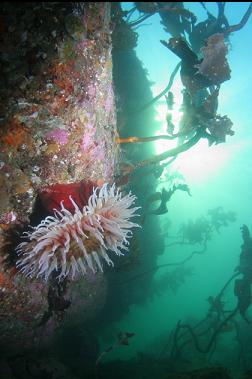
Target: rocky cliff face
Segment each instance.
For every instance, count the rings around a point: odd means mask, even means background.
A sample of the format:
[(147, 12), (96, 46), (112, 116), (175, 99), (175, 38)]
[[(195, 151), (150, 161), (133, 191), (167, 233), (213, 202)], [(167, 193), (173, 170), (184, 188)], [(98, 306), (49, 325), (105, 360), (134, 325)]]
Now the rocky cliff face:
[[(91, 180), (95, 182), (112, 182), (118, 151), (115, 140), (117, 136), (112, 77), (110, 14), (110, 3), (44, 3), (14, 3), (6, 2), (1, 6), (0, 19), (0, 64), (2, 75), (0, 79), (0, 263), (0, 331), (5, 340), (1, 342), (10, 344), (25, 337), (30, 346), (35, 339), (35, 332), (31, 328), (45, 313), (48, 307), (48, 285), (40, 281), (29, 281), (16, 272), (15, 265), (16, 256), (15, 249), (19, 236), (29, 223), (38, 193), (47, 185), (73, 183), (83, 180)], [(80, 308), (84, 309), (87, 317), (104, 302), (105, 290), (105, 280), (99, 276), (91, 283), (79, 287), (75, 285), (69, 287), (65, 294), (73, 304), (81, 293), (87, 300), (87, 287), (93, 295), (79, 307), (73, 306), (74, 312)], [(51, 321), (52, 332), (54, 327)]]

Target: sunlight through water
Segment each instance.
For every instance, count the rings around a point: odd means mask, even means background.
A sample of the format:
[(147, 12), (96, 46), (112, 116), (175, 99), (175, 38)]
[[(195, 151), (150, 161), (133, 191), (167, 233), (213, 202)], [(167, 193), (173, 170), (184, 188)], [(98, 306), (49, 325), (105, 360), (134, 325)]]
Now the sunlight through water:
[[(234, 149), (237, 150), (237, 146), (227, 146), (222, 144), (218, 145), (214, 145), (208, 148), (208, 141), (202, 140), (197, 143), (197, 145), (190, 149), (190, 152), (185, 152), (179, 155), (175, 161), (170, 167), (174, 170), (180, 172), (188, 183), (202, 182), (206, 182), (212, 179), (214, 175), (218, 175), (225, 166), (229, 162), (230, 158), (234, 152)], [(174, 83), (171, 90), (174, 97), (174, 109), (169, 111), (172, 116), (172, 121), (175, 127), (175, 132), (179, 132), (179, 124), (183, 115), (181, 107), (183, 101), (182, 90), (183, 87), (179, 78)], [(162, 126), (156, 134), (157, 135), (167, 134), (167, 123), (166, 119), (168, 111), (167, 106), (164, 100), (162, 100), (157, 103), (156, 108), (157, 113), (156, 120), (162, 122)], [(172, 148), (176, 148), (176, 142), (168, 140), (159, 140), (155, 142), (156, 154), (160, 154)], [(160, 88), (153, 87), (154, 96), (161, 92)]]

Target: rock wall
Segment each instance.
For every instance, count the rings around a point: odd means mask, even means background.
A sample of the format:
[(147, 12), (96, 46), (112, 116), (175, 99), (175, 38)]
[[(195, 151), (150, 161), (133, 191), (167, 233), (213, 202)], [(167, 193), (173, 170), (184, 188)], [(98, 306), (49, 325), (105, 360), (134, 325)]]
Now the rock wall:
[[(34, 324), (34, 320), (39, 320), (47, 308), (47, 284), (40, 281), (29, 281), (16, 272), (15, 266), (16, 254), (14, 248), (19, 234), (29, 223), (37, 195), (45, 186), (53, 184), (74, 183), (83, 180), (91, 180), (95, 182), (112, 182), (118, 153), (118, 149), (115, 140), (117, 136), (112, 75), (110, 16), (110, 3), (86, 3), (62, 2), (16, 3), (6, 2), (1, 4), (0, 19), (0, 66), (2, 74), (0, 80), (0, 306), (0, 331), (5, 340), (0, 343), (15, 342), (26, 336), (32, 344), (35, 334), (31, 328)], [(84, 309), (87, 317), (104, 302), (106, 282), (99, 276), (83, 289), (85, 297), (87, 287), (93, 292)], [(81, 287), (72, 285), (71, 301), (80, 295)]]

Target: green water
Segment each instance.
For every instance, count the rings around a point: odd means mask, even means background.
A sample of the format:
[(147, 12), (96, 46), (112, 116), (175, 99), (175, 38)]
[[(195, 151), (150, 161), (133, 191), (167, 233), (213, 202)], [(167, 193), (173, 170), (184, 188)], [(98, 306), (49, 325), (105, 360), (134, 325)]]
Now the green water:
[[(226, 211), (236, 212), (236, 221), (220, 229), (219, 233), (213, 231), (211, 240), (207, 242), (207, 248), (204, 254), (194, 256), (184, 265), (192, 270), (175, 292), (168, 288), (157, 291), (157, 283), (165, 272), (173, 271), (175, 267), (166, 267), (155, 270), (149, 278), (151, 286), (144, 302), (131, 304), (127, 312), (119, 320), (107, 325), (99, 339), (104, 349), (115, 341), (117, 332), (123, 330), (135, 333), (128, 346), (120, 346), (109, 353), (103, 361), (116, 359), (127, 360), (136, 357), (139, 352), (150, 353), (155, 357), (159, 357), (178, 321), (194, 325), (205, 317), (209, 309), (208, 297), (217, 295), (226, 282), (232, 275), (238, 264), (242, 239), (240, 228), (245, 223), (252, 232), (251, 203), (252, 188), (251, 177), (252, 170), (251, 157), (251, 96), (252, 74), (250, 69), (251, 51), (249, 47), (251, 19), (243, 29), (231, 35), (228, 59), (231, 70), (231, 79), (221, 85), (219, 98), (218, 113), (230, 117), (233, 123), (234, 136), (228, 136), (225, 143), (209, 147), (206, 140), (181, 155), (169, 169), (174, 170), (180, 165), (180, 171), (191, 190), (191, 198), (184, 192), (176, 192), (168, 204), (168, 213), (161, 216), (150, 215), (139, 234), (141, 239), (153, 239), (153, 245), (159, 247), (161, 237), (165, 245), (173, 241), (168, 235), (175, 236), (181, 223), (207, 215), (208, 210), (221, 206)], [(146, 25), (139, 29), (139, 43), (135, 50), (137, 56), (149, 73), (148, 78), (153, 84), (152, 89), (154, 97), (167, 85), (169, 76), (178, 60), (169, 52), (163, 50), (158, 41), (164, 33), (156, 15), (146, 21)], [(246, 368), (239, 359), (239, 346), (235, 330), (225, 333), (220, 333), (216, 341), (215, 349), (209, 360), (206, 355), (193, 351), (185, 353), (190, 362), (188, 368), (198, 368), (205, 365), (220, 365), (231, 368), (233, 373), (237, 375), (248, 367), (252, 352), (246, 339), (241, 342), (246, 350)], [(164, 248), (156, 258), (156, 265), (181, 261), (190, 255), (192, 251), (202, 249), (198, 243), (192, 246), (173, 246)], [(247, 8), (248, 3), (230, 3), (226, 8), (230, 25), (239, 21)], [(232, 310), (236, 306), (237, 300), (233, 293), (234, 281), (228, 287), (222, 298), (225, 303), (225, 309)], [(250, 327), (239, 314), (234, 317), (243, 333), (250, 333)], [(205, 17), (199, 3), (188, 3), (188, 7), (199, 17)], [(143, 147), (144, 155), (152, 155), (156, 150), (155, 144)], [(153, 192), (168, 186), (153, 179)], [(138, 193), (140, 204), (146, 201), (144, 187)], [(157, 254), (154, 250), (141, 252), (141, 261), (143, 265), (145, 254)], [(124, 129), (123, 133), (137, 135), (137, 129)], [(145, 136), (153, 135), (155, 131), (149, 126)], [(140, 283), (135, 279), (135, 291), (139, 291)], [(247, 310), (248, 319), (252, 318), (251, 307)], [(138, 145), (136, 150), (139, 155), (142, 144)], [(214, 2), (208, 6), (215, 11)], [(128, 291), (134, 291), (134, 286), (130, 285)], [(179, 74), (174, 83), (179, 83)], [(131, 9), (127, 3), (124, 9)], [(207, 338), (201, 345), (207, 344)], [(133, 190), (136, 183), (131, 183)], [(190, 161), (192, 154), (194, 159)]]

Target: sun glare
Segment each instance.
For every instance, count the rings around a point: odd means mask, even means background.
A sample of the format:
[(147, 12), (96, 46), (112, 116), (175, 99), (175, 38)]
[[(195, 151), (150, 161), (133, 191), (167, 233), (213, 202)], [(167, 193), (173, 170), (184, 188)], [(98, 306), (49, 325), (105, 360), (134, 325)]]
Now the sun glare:
[(209, 148), (208, 143), (206, 140), (200, 142), (188, 151), (182, 154), (178, 157), (174, 163), (173, 168), (178, 170), (185, 178), (185, 180), (191, 183), (194, 182), (205, 182), (211, 179), (214, 175), (218, 175), (220, 172), (228, 162), (230, 155), (230, 149), (226, 149), (225, 146), (217, 145)]
[[(219, 172), (227, 162), (230, 156), (231, 152), (226, 146), (220, 145), (208, 146), (208, 141), (202, 140), (197, 143), (194, 147), (178, 156), (174, 163), (172, 165), (172, 169), (180, 172), (188, 183), (208, 181), (214, 175), (218, 174)], [(175, 126), (175, 131), (178, 131), (179, 123), (183, 114), (181, 110), (181, 105), (183, 100), (181, 91), (182, 87), (180, 80), (177, 80), (173, 85), (172, 90), (175, 102), (174, 107), (170, 112), (172, 116), (172, 121)], [(168, 112), (166, 102), (163, 100), (157, 103), (156, 108), (157, 114), (156, 119), (163, 124), (162, 126), (156, 135), (167, 134), (167, 124), (166, 117)], [(160, 154), (172, 148), (176, 147), (178, 141), (163, 140), (155, 141), (156, 154)]]

